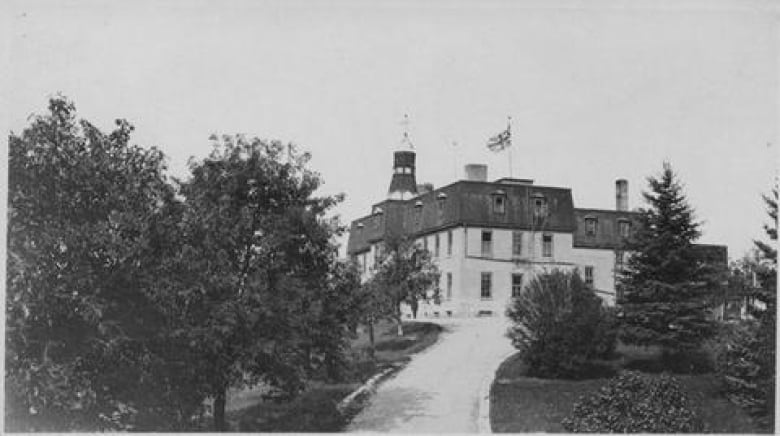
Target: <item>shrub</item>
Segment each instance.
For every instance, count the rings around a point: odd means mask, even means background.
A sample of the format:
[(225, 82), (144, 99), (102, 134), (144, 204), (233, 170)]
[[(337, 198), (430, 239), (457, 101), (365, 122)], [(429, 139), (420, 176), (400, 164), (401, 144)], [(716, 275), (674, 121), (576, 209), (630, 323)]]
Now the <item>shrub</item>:
[(757, 418), (760, 424), (771, 429), (773, 425), (775, 376), (773, 362), (767, 362), (764, 341), (760, 331), (760, 326), (754, 322), (747, 321), (742, 323), (724, 326), (718, 337), (719, 346), (715, 354), (716, 368), (723, 383), (725, 392), (730, 401), (740, 406)]
[(704, 423), (689, 406), (687, 397), (681, 389), (679, 382), (674, 378), (665, 374), (653, 376), (631, 371), (627, 371), (616, 377), (611, 379), (596, 393), (575, 403), (572, 414), (561, 422), (566, 430), (574, 432), (619, 432), (623, 433), (654, 432), (672, 433), (679, 432), (705, 432)]
[(514, 323), (508, 334), (514, 346), (523, 353), (523, 358), (528, 367), (528, 376), (579, 378), (588, 376), (594, 368), (590, 360), (608, 358), (614, 350), (616, 338), (614, 316), (611, 310), (604, 308), (592, 289), (588, 288), (577, 273), (568, 273), (555, 270), (535, 277), (512, 302), (506, 314)]

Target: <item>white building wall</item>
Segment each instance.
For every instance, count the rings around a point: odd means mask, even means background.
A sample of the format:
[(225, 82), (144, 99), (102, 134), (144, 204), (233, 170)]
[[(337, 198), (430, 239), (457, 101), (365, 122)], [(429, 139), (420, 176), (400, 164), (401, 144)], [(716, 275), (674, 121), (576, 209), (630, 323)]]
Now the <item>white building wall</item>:
[[(614, 270), (615, 255), (613, 250), (572, 248), (572, 233), (522, 231), (522, 248), (520, 257), (512, 254), (513, 229), (487, 229), (472, 227), (456, 227), (419, 237), (416, 242), (423, 247), (423, 239), (427, 239), (427, 247), (441, 274), (440, 285), (441, 290), (439, 304), (421, 303), (418, 312), (419, 316), (474, 316), (488, 311), (495, 315), (504, 314), (511, 299), (512, 274), (522, 274), (524, 286), (534, 275), (556, 269), (571, 271), (578, 268), (584, 279), (584, 266), (592, 266), (594, 274), (594, 287), (609, 306), (615, 304)], [(481, 280), (483, 271), (492, 274), (491, 299), (481, 299)], [(492, 256), (482, 256), (482, 230), (490, 230), (492, 234)], [(552, 257), (543, 257), (543, 238), (545, 234), (553, 236)], [(365, 255), (368, 266), (364, 279), (373, 273), (376, 244)], [(452, 273), (452, 299), (447, 299), (447, 273)], [(440, 240), (439, 256), (435, 252), (435, 236), (438, 233)], [(452, 247), (449, 255), (447, 236), (452, 231)], [(403, 307), (404, 314), (411, 315), (409, 307)]]
[(580, 274), (584, 275), (584, 266), (593, 266), (594, 288), (599, 296), (610, 306), (615, 305), (616, 292), (615, 291), (615, 269), (616, 260), (614, 251), (606, 249), (592, 249), (576, 248), (572, 250), (572, 261), (580, 266)]

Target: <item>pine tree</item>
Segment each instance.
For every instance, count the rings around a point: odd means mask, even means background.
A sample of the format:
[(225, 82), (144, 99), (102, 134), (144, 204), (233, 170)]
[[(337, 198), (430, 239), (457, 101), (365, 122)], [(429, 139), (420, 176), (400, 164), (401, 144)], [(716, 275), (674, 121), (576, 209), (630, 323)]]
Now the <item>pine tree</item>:
[(687, 201), (681, 185), (669, 163), (665, 162), (660, 176), (648, 178), (650, 192), (642, 192), (651, 208), (640, 211), (636, 230), (626, 242), (626, 249), (632, 254), (619, 278), (618, 286), (621, 293), (622, 318), (620, 336), (624, 343), (639, 345), (660, 345), (666, 353), (686, 352), (697, 348), (702, 341), (713, 333), (713, 324), (708, 318), (710, 292), (708, 270), (700, 261), (692, 243), (700, 236), (699, 225), (694, 218), (694, 211)]
[(760, 252), (760, 263), (757, 273), (759, 288), (756, 298), (761, 302), (763, 307), (759, 306), (751, 308), (752, 315), (760, 322), (753, 346), (759, 368), (757, 376), (757, 385), (761, 391), (759, 395), (758, 412), (765, 424), (774, 432), (774, 407), (776, 376), (775, 372), (776, 364), (776, 326), (777, 258), (777, 251), (776, 247), (778, 223), (778, 190), (776, 185), (772, 191), (772, 197), (763, 196), (771, 223), (764, 225), (764, 229), (771, 242), (753, 241)]

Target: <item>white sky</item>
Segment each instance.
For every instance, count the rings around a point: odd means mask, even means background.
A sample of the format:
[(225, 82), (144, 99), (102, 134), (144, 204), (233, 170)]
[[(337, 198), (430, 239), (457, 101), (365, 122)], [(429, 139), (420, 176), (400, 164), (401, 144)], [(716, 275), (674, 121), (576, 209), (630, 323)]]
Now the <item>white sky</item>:
[(769, 191), (777, 168), (780, 116), (778, 109), (779, 41), (777, 4), (770, 1), (647, 1), (378, 1), (280, 2), (242, 1), (78, 1), (17, 1), (6, 4), (9, 61), (6, 109), (11, 130), (19, 133), (31, 113), (44, 113), (48, 97), (59, 91), (75, 101), (79, 115), (108, 130), (115, 118), (126, 118), (136, 125), (135, 142), (160, 147), (170, 158), (171, 174), (185, 176), (188, 156), (204, 157), (209, 151), (210, 133), (236, 133), (295, 142), (313, 153), (312, 165), (325, 179), (324, 193), (345, 192), (348, 198), (337, 210), (346, 222), (368, 213), (370, 205), (383, 199), (389, 186), (393, 150), (399, 146), (403, 113), (411, 118), (410, 134), (418, 152), (418, 181), (442, 186), (461, 177), (464, 163), (488, 163), (490, 180), (508, 174), (507, 155), (489, 153), (484, 141), (505, 127), (507, 115), (513, 116), (513, 175), (535, 179), (537, 184), (572, 187), (576, 207), (614, 208), (614, 179), (629, 179), (630, 207), (642, 206), (640, 191), (646, 188), (645, 176), (659, 172), (663, 158), (671, 161), (685, 183), (689, 199), (704, 222), (702, 242), (728, 244), (731, 258), (743, 254), (759, 236), (766, 216), (759, 194)]

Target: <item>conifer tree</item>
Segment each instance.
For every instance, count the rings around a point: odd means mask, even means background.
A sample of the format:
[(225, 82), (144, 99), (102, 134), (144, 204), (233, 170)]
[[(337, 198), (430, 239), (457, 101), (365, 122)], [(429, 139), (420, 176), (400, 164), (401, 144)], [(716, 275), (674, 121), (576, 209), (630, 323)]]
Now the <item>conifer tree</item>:
[(770, 221), (764, 225), (764, 229), (771, 243), (760, 241), (753, 241), (760, 252), (760, 261), (757, 273), (759, 288), (756, 297), (762, 304), (751, 308), (752, 315), (759, 321), (759, 325), (755, 341), (751, 344), (757, 359), (759, 370), (756, 376), (757, 385), (760, 390), (757, 411), (766, 425), (774, 432), (775, 385), (776, 381), (776, 326), (777, 260), (778, 198), (778, 190), (776, 185), (772, 191), (772, 196), (763, 195)]
[(714, 331), (712, 323), (708, 318), (710, 285), (707, 268), (699, 259), (692, 243), (700, 236), (699, 225), (695, 220), (694, 213), (670, 164), (665, 161), (660, 177), (648, 177), (650, 191), (642, 193), (650, 208), (640, 211), (637, 228), (625, 243), (626, 249), (632, 253), (624, 271), (620, 273), (618, 286), (621, 296), (622, 318), (620, 336), (624, 343), (639, 345), (660, 345), (666, 353), (675, 353), (693, 350)]

